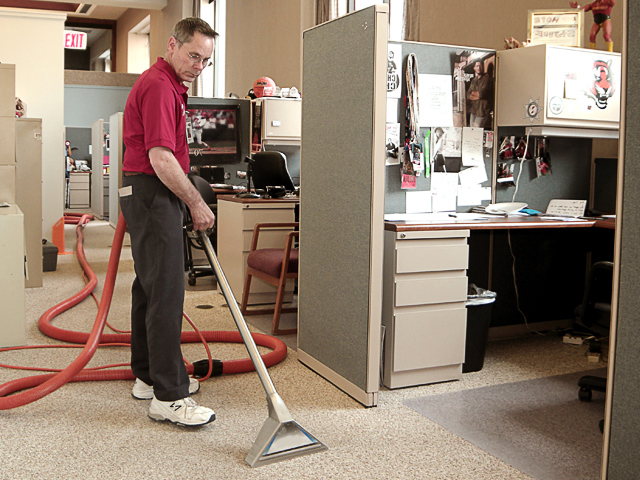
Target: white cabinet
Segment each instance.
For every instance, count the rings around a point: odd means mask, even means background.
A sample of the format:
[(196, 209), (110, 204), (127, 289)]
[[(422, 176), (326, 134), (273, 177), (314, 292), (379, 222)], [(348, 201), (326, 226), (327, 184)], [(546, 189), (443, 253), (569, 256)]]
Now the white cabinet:
[[(581, 128), (611, 130), (617, 131), (619, 127), (621, 96), (621, 54), (602, 51), (550, 45), (538, 45), (525, 48), (497, 52), (497, 124), (501, 127), (507, 126)], [(542, 133), (534, 129), (534, 134)]]
[(0, 264), (0, 301), (3, 311), (0, 317), (0, 347), (26, 345), (25, 308), (25, 273), (24, 224), (23, 214), (17, 204), (12, 204), (8, 207), (0, 208), (0, 250), (2, 257)]
[(385, 328), (383, 385), (394, 388), (459, 379), (462, 374), (462, 365), (464, 361), (466, 326), (466, 312), (468, 252), (467, 238), (469, 230), (413, 231), (404, 232), (387, 230), (385, 236), (383, 303), (383, 324)]
[(275, 98), (266, 97), (257, 99), (252, 101), (252, 142), (254, 145), (283, 144), (292, 144), (299, 145), (301, 140), (301, 129), (302, 99)]
[[(246, 272), (246, 263), (250, 249), (254, 226), (258, 223), (289, 222), (295, 221), (295, 206), (298, 200), (278, 199), (269, 200), (257, 199), (239, 199), (234, 197), (218, 196), (217, 236), (217, 256), (226, 278), (237, 301), (241, 302)], [(252, 305), (259, 304), (275, 303), (277, 288), (259, 279), (254, 277), (251, 286), (251, 292), (248, 303)], [(261, 232), (258, 248), (284, 248), (287, 233), (291, 230), (284, 228)], [(293, 287), (290, 282), (284, 298), (284, 302), (290, 302), (293, 297), (292, 291)]]
[(69, 181), (69, 208), (90, 208), (90, 172), (70, 172)]

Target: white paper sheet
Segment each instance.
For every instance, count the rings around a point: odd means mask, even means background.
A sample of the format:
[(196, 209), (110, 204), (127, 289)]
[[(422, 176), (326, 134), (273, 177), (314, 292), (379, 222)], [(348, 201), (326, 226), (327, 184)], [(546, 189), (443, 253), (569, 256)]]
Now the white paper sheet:
[(462, 166), (477, 166), (484, 165), (483, 152), (483, 148), (484, 132), (482, 128), (474, 127), (463, 127), (462, 138)]
[(431, 175), (431, 188), (432, 192), (451, 192), (456, 193), (458, 185), (458, 173), (433, 172)]
[(485, 167), (484, 166), (477, 166), (464, 169), (459, 172), (460, 185), (470, 186), (480, 184), (488, 180)]
[(585, 200), (552, 199), (549, 204), (546, 211), (546, 214), (578, 217), (579, 216), (583, 216), (585, 211), (587, 201)]
[(444, 129), (444, 140), (442, 146), (441, 153), (446, 157), (460, 157), (463, 151), (462, 148), (462, 127), (450, 127)]
[(414, 191), (410, 192), (408, 191), (405, 198), (406, 204), (406, 213), (419, 213), (432, 212), (432, 195), (430, 191)]
[[(396, 165), (400, 164), (400, 158), (401, 154), (400, 149), (400, 123), (392, 123), (388, 122), (386, 125), (386, 146), (385, 165)], [(392, 151), (395, 156), (392, 156)]]
[(482, 187), (478, 185), (460, 185), (458, 188), (458, 199), (457, 204), (460, 206), (471, 206), (480, 205), (483, 200), (491, 200), (491, 187)]
[(388, 47), (387, 70), (387, 96), (390, 98), (401, 98), (402, 67), (402, 44), (389, 44)]
[(391, 123), (398, 122), (398, 100), (394, 98), (387, 98), (386, 122)]
[(453, 212), (456, 210), (457, 202), (457, 192), (455, 191), (451, 192), (446, 190), (442, 190), (444, 191), (433, 192), (432, 203), (432, 207), (434, 212), (446, 212), (450, 211)]
[(419, 124), (423, 127), (434, 127), (439, 126), (446, 127), (453, 126), (452, 82), (452, 75), (444, 75), (421, 74), (418, 77), (419, 115)]

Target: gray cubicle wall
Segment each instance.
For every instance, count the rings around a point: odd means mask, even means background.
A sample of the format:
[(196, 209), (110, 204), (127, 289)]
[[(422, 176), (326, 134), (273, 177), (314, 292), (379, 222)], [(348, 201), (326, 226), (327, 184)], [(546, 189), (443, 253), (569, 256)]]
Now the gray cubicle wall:
[(640, 322), (638, 316), (640, 309), (640, 259), (638, 255), (638, 239), (640, 235), (640, 181), (640, 139), (637, 134), (640, 123), (640, 98), (636, 93), (640, 88), (640, 38), (637, 34), (640, 23), (640, 3), (627, 1), (627, 45), (623, 55), (623, 63), (626, 57), (626, 98), (622, 121), (621, 138), (624, 142), (624, 152), (620, 175), (618, 202), (617, 242), (618, 254), (616, 258), (618, 274), (618, 282), (614, 289), (618, 294), (617, 317), (613, 340), (615, 347), (609, 366), (609, 378), (613, 378), (608, 387), (610, 422), (610, 432), (605, 431), (605, 439), (609, 439), (606, 478), (612, 480), (637, 478), (640, 471), (640, 461), (638, 441), (640, 429), (640, 383), (639, 379), (640, 365)]
[[(560, 137), (546, 137), (551, 163), (552, 174), (538, 177), (534, 159), (523, 162), (514, 162), (514, 178), (520, 174), (519, 168), (523, 168), (518, 185), (518, 189), (514, 200), (515, 185), (498, 184), (496, 188), (496, 202), (507, 202), (518, 201), (527, 203), (530, 208), (545, 212), (551, 199), (562, 199), (589, 200), (590, 192), (592, 138)], [(497, 143), (505, 136), (527, 137), (525, 128), (513, 127), (498, 128), (498, 134)], [(536, 137), (530, 136), (528, 150), (533, 148)], [(615, 185), (611, 184), (610, 187), (615, 189)]]
[[(491, 54), (495, 54), (495, 51), (481, 48), (410, 42), (389, 42), (389, 44), (398, 44), (402, 46), (401, 93), (402, 97), (398, 101), (397, 119), (401, 127), (401, 145), (404, 144), (405, 107), (404, 100), (407, 90), (405, 76), (408, 55), (413, 53), (416, 59), (418, 74), (448, 75), (453, 77), (454, 57), (465, 52), (479, 52)], [(401, 182), (400, 165), (391, 165), (386, 167), (386, 182), (385, 213), (405, 213), (405, 195), (407, 191), (429, 191), (431, 186), (430, 177), (423, 175), (417, 178), (415, 190), (405, 190), (401, 188)], [(489, 188), (491, 185), (494, 142), (493, 147), (484, 148), (485, 168), (488, 180), (481, 185)], [(461, 212), (469, 211), (472, 206), (460, 206), (456, 209)], [(420, 131), (422, 137), (428, 129), (422, 127)], [(482, 201), (482, 205), (488, 205), (490, 201)]]
[(64, 121), (66, 127), (84, 127), (90, 129), (94, 121), (98, 119), (108, 119), (112, 114), (123, 110), (131, 87), (125, 86), (83, 85), (67, 84), (64, 88)]
[(385, 83), (388, 6), (377, 5), (353, 13), (304, 32), (304, 47), (301, 184), (298, 359), (368, 407), (376, 404), (379, 386), (384, 197), (384, 143)]

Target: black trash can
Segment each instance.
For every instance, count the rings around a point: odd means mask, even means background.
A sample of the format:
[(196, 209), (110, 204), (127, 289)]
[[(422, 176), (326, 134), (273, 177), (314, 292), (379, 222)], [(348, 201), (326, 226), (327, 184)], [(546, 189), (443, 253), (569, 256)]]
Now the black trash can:
[(43, 271), (46, 272), (52, 271), (56, 271), (57, 265), (58, 248), (55, 244), (48, 243), (46, 239), (43, 239)]
[(465, 361), (462, 367), (462, 372), (467, 373), (480, 371), (483, 368), (493, 305), (497, 296), (495, 292), (479, 288), (472, 284), (469, 287), (469, 292), (466, 303), (467, 315), (467, 323), (465, 353)]

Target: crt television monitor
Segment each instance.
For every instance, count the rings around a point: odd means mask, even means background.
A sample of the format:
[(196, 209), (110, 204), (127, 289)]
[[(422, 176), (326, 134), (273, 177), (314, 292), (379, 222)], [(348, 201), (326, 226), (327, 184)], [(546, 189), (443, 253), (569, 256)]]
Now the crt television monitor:
[(189, 146), (190, 163), (194, 166), (213, 166), (221, 164), (241, 163), (249, 150), (250, 122), (250, 106), (248, 100), (227, 98), (212, 98), (190, 97), (187, 104), (186, 118), (187, 128), (187, 139)]

